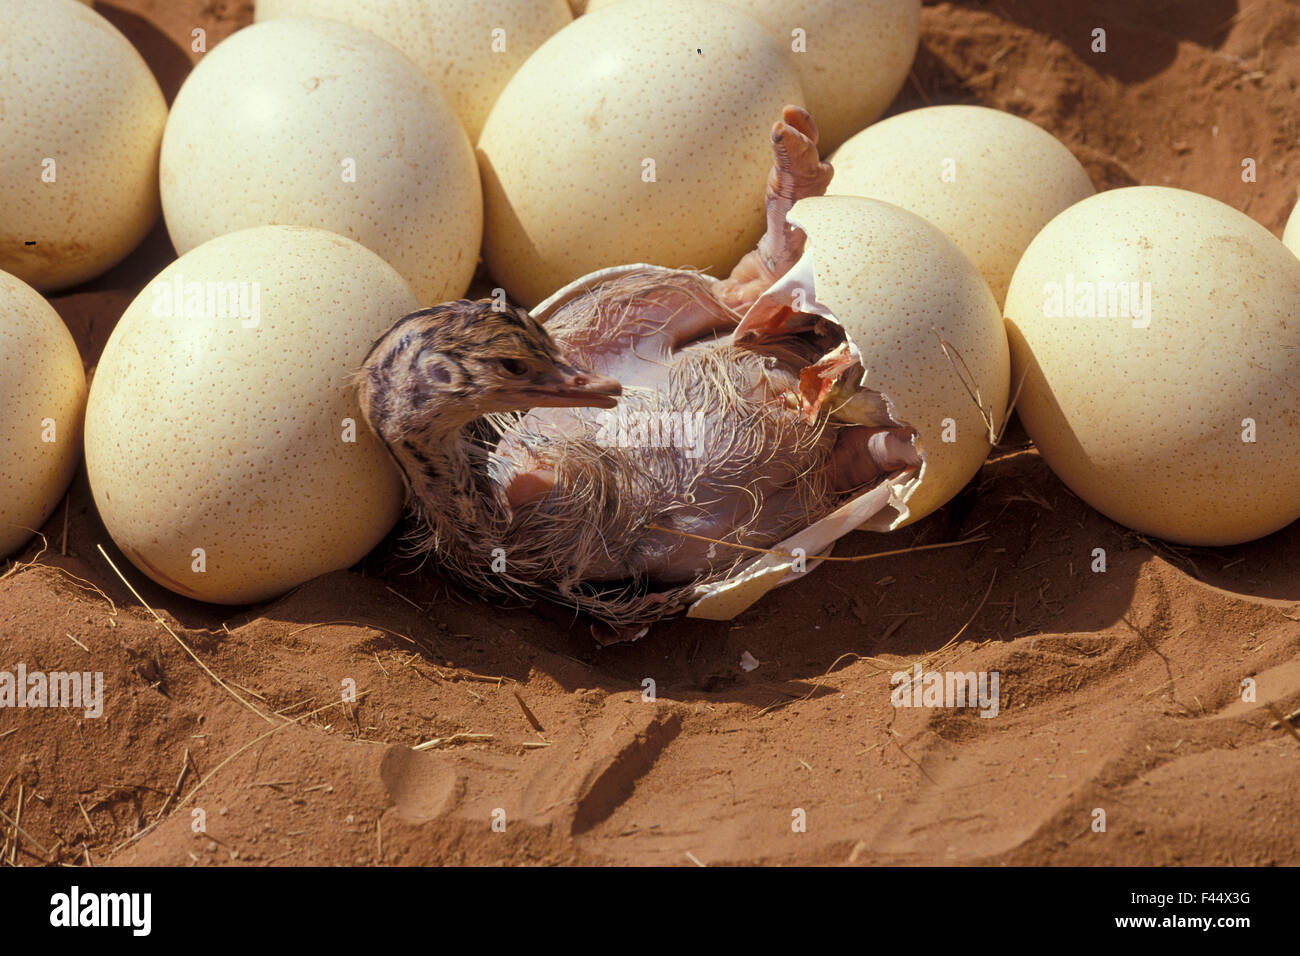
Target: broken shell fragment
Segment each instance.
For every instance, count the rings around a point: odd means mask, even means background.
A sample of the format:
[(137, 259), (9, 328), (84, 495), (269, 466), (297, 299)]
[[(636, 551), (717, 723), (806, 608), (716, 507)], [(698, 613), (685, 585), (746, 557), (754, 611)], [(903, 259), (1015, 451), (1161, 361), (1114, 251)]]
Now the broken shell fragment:
[[(843, 536), (854, 529), (888, 531), (928, 514), (949, 500), (976, 473), (990, 449), (990, 434), (1002, 423), (1009, 392), (1009, 352), (1001, 317), (984, 280), (951, 240), (920, 217), (885, 203), (854, 197), (815, 198), (799, 201), (788, 218), (809, 236), (800, 262), (758, 298), (733, 332), (737, 343), (818, 319), (843, 333), (823, 357), (802, 370), (796, 403), (810, 421), (825, 405), (840, 423), (911, 431), (912, 441), (890, 445), (889, 471), (869, 487), (847, 497), (835, 511), (791, 535), (724, 578), (697, 584), (687, 616), (717, 620), (733, 619), (775, 587), (801, 578)], [(644, 263), (601, 270), (566, 285), (532, 311), (544, 323), (576, 298), (600, 294), (601, 285), (633, 273), (681, 273)]]
[[(907, 500), (919, 484), (919, 455), (915, 464), (884, 478), (873, 487), (847, 500), (835, 512), (790, 536), (751, 561), (745, 562), (726, 578), (697, 585), (686, 616), (716, 620), (728, 620), (743, 612), (773, 588), (797, 579), (817, 564), (817, 556), (825, 554), (841, 536), (859, 527), (885, 531), (897, 526), (908, 516)], [(688, 270), (675, 270), (647, 264), (633, 264), (600, 270), (566, 285), (531, 311), (539, 321), (545, 322), (581, 296), (602, 296), (601, 285), (635, 274), (685, 274)], [(794, 397), (796, 404), (807, 404), (807, 394)], [(881, 424), (900, 424), (887, 420)]]
[(842, 326), (863, 372), (854, 389), (838, 396), (837, 418), (862, 425), (902, 423), (915, 428), (924, 462), (917, 490), (907, 499), (907, 511), (899, 525), (914, 522), (945, 504), (971, 479), (987, 457), (994, 435), (1003, 423), (1009, 395), (1010, 355), (1003, 320), (985, 281), (953, 241), (926, 220), (899, 207), (862, 197), (830, 196), (803, 199), (787, 217), (808, 235), (805, 251), (798, 264), (768, 290), (747, 314), (738, 335), (792, 312), (818, 313)]

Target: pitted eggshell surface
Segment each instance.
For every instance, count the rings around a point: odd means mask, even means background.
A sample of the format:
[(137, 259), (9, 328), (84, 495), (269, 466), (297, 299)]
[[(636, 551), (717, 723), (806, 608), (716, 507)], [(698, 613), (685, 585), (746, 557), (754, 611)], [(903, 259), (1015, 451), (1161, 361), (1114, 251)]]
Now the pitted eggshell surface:
[(1295, 255), (1300, 256), (1300, 203), (1299, 201), (1290, 216), (1283, 235), (1283, 242)]
[[(1300, 376), (1300, 261), (1263, 227), (1235, 209), (1201, 194), (1163, 187), (1143, 186), (1106, 191), (1063, 212), (1035, 238), (1015, 273), (1005, 305), (1017, 376), (1027, 373), (1016, 408), (1047, 463), (1074, 492), (1109, 518), (1136, 530), (1190, 545), (1231, 545), (1267, 534), (1300, 517), (1300, 414), (1296, 389)], [(1137, 283), (1137, 308), (1124, 309), (1117, 286)], [(1114, 284), (1117, 296), (1100, 307), (1100, 283)], [(1059, 316), (1067, 299), (1081, 315)], [(1144, 317), (1143, 296), (1149, 282), (1150, 314)], [(1255, 441), (1244, 441), (1249, 419), (1254, 423)], [(1087, 307), (1087, 290), (1092, 290), (1094, 307)]]
[(10, 274), (0, 271), (0, 558), (13, 553), (43, 525), (65, 493), (80, 457), (82, 419), (87, 396), (82, 362), (73, 338), (52, 306), (30, 286)]
[(601, 268), (641, 261), (670, 267), (693, 266), (724, 276), (757, 241), (764, 229), (764, 190), (771, 159), (770, 129), (786, 104), (802, 105), (803, 96), (793, 67), (777, 42), (753, 19), (713, 0), (631, 0), (585, 15), (544, 43), (513, 77), (491, 112), (479, 143), (486, 212), (484, 257), (492, 273), (515, 299), (530, 307), (567, 282)]
[(0, 267), (42, 291), (70, 286), (98, 275), (125, 257), (149, 231), (158, 214), (158, 151), (168, 108), (150, 69), (128, 40), (101, 15), (72, 0), (0, 0)]
[(472, 142), (476, 141), (494, 101), (518, 68), (543, 41), (574, 19), (566, 0), (322, 0), (256, 0), (256, 17), (258, 21), (287, 17), (317, 16), (340, 20), (369, 31), (398, 47), (412, 59), (458, 114)]
[(465, 291), (474, 272), (482, 225), (482, 200), (473, 152), (456, 115), (413, 63), (393, 46), (364, 30), (331, 20), (310, 18), (267, 21), (236, 32), (204, 57), (179, 90), (163, 140), (161, 164), (162, 202), (168, 230), (179, 253), (218, 235), (264, 223), (314, 226), (346, 235), (380, 254), (406, 278), (425, 306), (458, 297)]
[[(217, 603), (247, 603), (274, 596), (317, 575), (348, 566), (363, 557), (390, 529), (401, 511), (401, 480), (386, 451), (366, 426), (357, 401), (353, 378), (373, 342), (397, 319), (418, 306), (405, 280), (375, 254), (348, 239), (317, 229), (269, 225), (222, 236), (187, 253), (164, 270), (130, 305), (109, 339), (93, 380), (86, 420), (87, 468), (99, 513), (117, 545), (146, 575), (180, 594)], [(220, 319), (188, 302), (189, 314), (173, 314), (165, 294), (180, 279), (185, 290), (204, 288), (199, 283), (246, 283), (248, 309)], [(206, 571), (195, 571), (194, 549), (203, 549)], [(258, 289), (257, 324), (250, 318), (253, 288)], [(355, 441), (346, 441), (349, 420), (354, 424)]]
[[(920, 485), (907, 502), (910, 524), (942, 506), (966, 484), (984, 462), (990, 449), (989, 429), (962, 379), (960, 356), (989, 418), (1001, 426), (1009, 395), (1009, 351), (1001, 315), (982, 277), (953, 241), (921, 217), (891, 204), (858, 197), (812, 197), (797, 202), (787, 218), (808, 234), (805, 256), (813, 262), (816, 300), (828, 308), (858, 348), (866, 371), (865, 386), (891, 400), (897, 418), (917, 430), (925, 462)], [(952, 442), (943, 441), (950, 420)]]
[[(906, 79), (918, 45), (921, 21), (921, 0), (721, 0), (758, 20), (790, 54), (806, 97), (806, 105), (816, 121), (820, 135), (819, 145), (823, 156), (880, 116), (888, 107)], [(626, 0), (591, 0), (588, 10), (597, 10)]]
[(1096, 192), (1085, 170), (1069, 150), (1048, 132), (1021, 117), (980, 106), (956, 105), (921, 108), (887, 118), (858, 133), (830, 157), (835, 170), (828, 194), (868, 196), (904, 207), (936, 225), (952, 238), (986, 278), (997, 302), (1001, 303), (1019, 258), (1040, 229), (1062, 210)]

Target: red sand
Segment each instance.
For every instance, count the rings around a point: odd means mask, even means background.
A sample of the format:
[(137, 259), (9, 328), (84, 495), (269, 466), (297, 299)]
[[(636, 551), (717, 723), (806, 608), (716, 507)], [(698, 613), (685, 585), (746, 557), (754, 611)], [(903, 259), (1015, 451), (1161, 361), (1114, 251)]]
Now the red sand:
[[(145, 864), (602, 863), (769, 863), (1300, 864), (1300, 740), (1274, 727), (1267, 702), (1288, 713), (1300, 705), (1300, 524), (1246, 547), (1173, 550), (1108, 522), (1062, 487), (1015, 427), (969, 490), (942, 512), (889, 538), (852, 534), (837, 552), (859, 554), (986, 533), (990, 539), (965, 547), (821, 568), (732, 623), (670, 622), (637, 644), (602, 650), (558, 608), (493, 608), (399, 557), (395, 536), (358, 568), (315, 580), (282, 599), (238, 613), (186, 601), (149, 583), (113, 549), (95, 513), (83, 470), (44, 531), (51, 547), (0, 579), (0, 666), (105, 672), (105, 716), (92, 721), (62, 710), (0, 712), (0, 807), (22, 825), (49, 853), (21, 841), (15, 860)], [(1300, 181), (1300, 129), (1295, 106), (1300, 73), (1300, 9), (1286, 1), (1166, 3), (1150, 14), (1127, 0), (1069, 4), (1012, 1), (927, 6), (921, 53), (895, 110), (941, 102), (979, 102), (1032, 118), (1073, 148), (1101, 188), (1141, 182), (1189, 187), (1230, 203), (1279, 233)], [(206, 27), (209, 46), (252, 18), (249, 2), (125, 0), (97, 6), (143, 50), (171, 99), (189, 66), (190, 29)], [(173, 254), (161, 224), (127, 262), (92, 284), (54, 300), (92, 367), (120, 311)], [(969, 710), (893, 708), (888, 675), (920, 659), (928, 670), (1000, 671), (1002, 716), (985, 721)], [(230, 689), (219, 687), (125, 589), (94, 548), (101, 542), (177, 635)], [(266, 713), (302, 715), (335, 701), (349, 677), (364, 697), (289, 724)], [(1091, 29), (1108, 28), (1110, 54), (1088, 52)], [(409, 745), (459, 734), (486, 735), (412, 751)], [(1258, 184), (1240, 182), (1244, 156), (1258, 159)], [(1258, 703), (1241, 703), (1240, 682), (1257, 677)], [(1106, 574), (1089, 570), (1096, 547), (1109, 554)], [(1093, 832), (1094, 808), (1106, 811), (1106, 832)], [(206, 833), (193, 833), (194, 809), (205, 812)], [(644, 679), (655, 681), (656, 702), (642, 701)], [(739, 666), (744, 651), (762, 663), (749, 673)], [(806, 811), (806, 832), (793, 832), (796, 809)]]

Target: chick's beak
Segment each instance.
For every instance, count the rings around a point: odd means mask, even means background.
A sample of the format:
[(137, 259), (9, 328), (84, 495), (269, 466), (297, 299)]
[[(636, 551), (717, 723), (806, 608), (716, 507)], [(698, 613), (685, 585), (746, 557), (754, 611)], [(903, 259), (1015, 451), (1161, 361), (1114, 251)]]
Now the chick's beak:
[(584, 371), (567, 364), (558, 364), (551, 369), (536, 374), (520, 388), (520, 393), (534, 407), (589, 407), (614, 408), (622, 391), (620, 383), (613, 378)]

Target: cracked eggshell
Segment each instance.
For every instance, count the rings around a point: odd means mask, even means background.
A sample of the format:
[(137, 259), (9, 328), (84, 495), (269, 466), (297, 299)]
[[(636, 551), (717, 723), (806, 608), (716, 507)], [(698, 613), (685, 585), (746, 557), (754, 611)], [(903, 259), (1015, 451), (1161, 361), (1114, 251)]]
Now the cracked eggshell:
[[(1002, 318), (985, 281), (955, 243), (932, 224), (901, 207), (860, 197), (833, 196), (798, 201), (786, 218), (808, 234), (804, 255), (786, 282), (802, 282), (807, 300), (825, 308), (841, 325), (860, 354), (866, 374), (862, 384), (890, 400), (894, 418), (916, 429), (924, 462), (919, 484), (906, 501), (908, 514), (897, 526), (917, 521), (948, 502), (978, 472), (991, 447), (985, 416), (1000, 427), (1008, 400), (1010, 376), (1009, 350)], [(984, 413), (967, 389), (977, 390)], [(971, 378), (963, 384), (962, 361)], [(953, 357), (946, 355), (941, 336)]]
[[(698, 586), (686, 616), (714, 620), (731, 620), (777, 587), (800, 579), (820, 563), (816, 556), (826, 553), (838, 539), (855, 529), (885, 531), (903, 524), (908, 512), (907, 503), (918, 484), (918, 468), (907, 468), (844, 503), (832, 513), (776, 544), (769, 552), (737, 568), (727, 579)], [(629, 274), (668, 273), (679, 271), (648, 264), (638, 263), (598, 270), (559, 289), (531, 311), (544, 324), (562, 307), (574, 299), (591, 295), (601, 283)], [(801, 298), (813, 285), (811, 258), (805, 256), (797, 266), (762, 295), (781, 307), (799, 303), (823, 315), (824, 305)], [(806, 565), (793, 555), (812, 555)]]
[[(884, 114), (905, 81), (920, 39), (921, 0), (721, 0), (757, 19), (788, 52), (798, 73), (809, 110), (817, 122), (823, 155)], [(592, 0), (587, 9), (596, 10), (627, 0)]]
[[(226, 605), (269, 599), (320, 574), (351, 566), (377, 544), (400, 516), (402, 483), (385, 449), (364, 424), (352, 378), (373, 343), (396, 318), (419, 307), (416, 297), (401, 276), (378, 256), (351, 240), (315, 228), (265, 226), (225, 235), (197, 247), (168, 266), (129, 306), (110, 337), (93, 379), (86, 417), (86, 462), (94, 498), (105, 525), (122, 552), (150, 578), (184, 596)], [(208, 283), (242, 283), (239, 312), (207, 308)], [(194, 549), (203, 549), (201, 572)]]
[[(1228, 545), (1259, 538), (1300, 518), (1300, 416), (1295, 387), (1300, 378), (1300, 261), (1269, 231), (1240, 212), (1207, 196), (1173, 188), (1141, 186), (1107, 191), (1073, 206), (1052, 221), (1031, 244), (1015, 273), (1005, 305), (1016, 376), (1025, 376), (1016, 411), (1046, 462), (1073, 492), (1109, 518), (1135, 530), (1188, 545)], [(1118, 294), (1119, 285), (1138, 293), (1126, 306)]]
[(641, 261), (672, 267), (693, 266), (724, 276), (758, 240), (764, 228), (764, 188), (771, 165), (770, 127), (786, 104), (804, 104), (798, 77), (784, 50), (754, 19), (713, 0), (631, 0), (586, 14), (545, 42), (516, 73), (492, 109), (478, 145), (485, 197), (484, 259), (514, 300), (530, 307), (564, 284), (600, 268)]
[(493, 103), (516, 70), (543, 41), (574, 19), (566, 0), (344, 0), (256, 0), (256, 20), (313, 16), (343, 21), (373, 33), (405, 52), (451, 105), (463, 123), (471, 142), (476, 141)]
[(80, 457), (82, 422), (86, 399), (86, 385), (82, 362), (74, 340), (56, 311), (38, 292), (16, 277), (0, 270), (0, 558), (15, 552), (44, 524), (66, 492)]
[(1004, 301), (1008, 284), (1021, 255), (1038, 232), (1061, 211), (1096, 192), (1083, 166), (1060, 141), (1032, 122), (1004, 112), (979, 106), (952, 105), (920, 108), (885, 119), (855, 135), (830, 157), (835, 173), (827, 194), (866, 196), (899, 205), (932, 222), (952, 238), (984, 276), (999, 304)]
[(74, 0), (0, 0), (0, 201), (0, 267), (43, 292), (71, 286), (101, 274), (125, 257), (145, 237), (158, 215), (158, 149), (168, 111), (164, 97), (148, 66), (128, 40), (103, 17)]
[(367, 32), (329, 19), (270, 20), (238, 31), (204, 56), (178, 92), (162, 143), (161, 182), (164, 215), (173, 243), (181, 254), (214, 237), (255, 225), (282, 224), (318, 227), (352, 238), (384, 257), (408, 280), (424, 306), (455, 298), (465, 293), (475, 268), (482, 227), (482, 200), (473, 151), (453, 110), (419, 70), (399, 49)]

